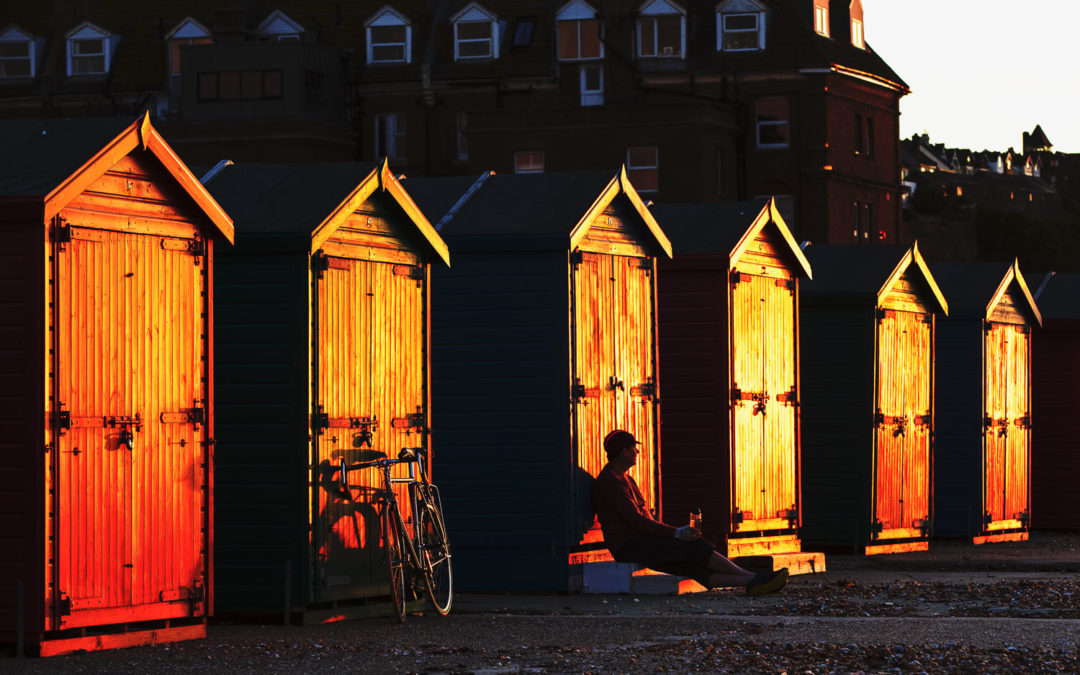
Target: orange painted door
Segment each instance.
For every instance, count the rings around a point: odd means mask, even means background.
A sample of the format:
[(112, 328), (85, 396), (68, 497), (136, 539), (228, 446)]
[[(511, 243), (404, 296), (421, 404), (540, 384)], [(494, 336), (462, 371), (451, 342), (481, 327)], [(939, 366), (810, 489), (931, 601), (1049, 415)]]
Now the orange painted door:
[(984, 498), (985, 502), (984, 525), (986, 530), (1019, 527), (1027, 515), (1029, 506), (1028, 481), (1030, 430), (1028, 371), (1029, 339), (1025, 327), (994, 322), (989, 324), (986, 334), (985, 439)]
[(203, 441), (205, 329), (203, 318), (204, 260), (190, 251), (193, 240), (78, 228), (78, 217), (56, 256), (54, 318), (57, 450), (55, 461), (56, 498), (54, 572), (56, 586), (54, 628), (201, 615), (207, 545), (205, 512), (208, 462)]
[[(607, 462), (602, 440), (612, 429), (621, 428), (634, 434), (643, 444), (636, 466), (630, 470), (650, 508), (658, 508), (657, 450), (654, 446), (656, 418), (655, 393), (655, 329), (651, 259), (583, 252), (572, 267), (573, 321), (573, 413), (578, 469), (595, 477)], [(584, 541), (598, 540), (600, 531), (595, 526)]]
[[(379, 524), (370, 490), (382, 487), (381, 475), (374, 470), (350, 473), (349, 482), (360, 487), (345, 494), (338, 487), (340, 461), (350, 464), (370, 458), (372, 449), (395, 458), (402, 447), (419, 447), (425, 443), (419, 431), (424, 425), (424, 345), (423, 270), (416, 266), (331, 257), (315, 283), (316, 411), (311, 423), (316, 464), (313, 538), (316, 560), (316, 600), (332, 600), (385, 592), (386, 577), (382, 557)], [(403, 486), (396, 489), (406, 519), (411, 515)], [(407, 465), (394, 467), (394, 477), (408, 476)]]
[(875, 537), (879, 539), (918, 537), (930, 514), (931, 391), (932, 339), (932, 316), (913, 312), (883, 310), (878, 320), (877, 409), (875, 425), (874, 499)]
[(794, 293), (785, 280), (741, 273), (732, 287), (731, 319), (732, 333), (732, 466), (733, 532), (784, 529), (792, 526), (788, 519), (789, 511), (797, 508), (796, 467), (796, 419), (794, 405), (796, 401), (794, 327)]

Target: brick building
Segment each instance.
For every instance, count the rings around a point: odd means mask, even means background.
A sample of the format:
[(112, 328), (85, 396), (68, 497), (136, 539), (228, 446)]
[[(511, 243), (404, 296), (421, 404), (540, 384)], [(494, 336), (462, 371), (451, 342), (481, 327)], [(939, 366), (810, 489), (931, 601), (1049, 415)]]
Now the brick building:
[(400, 0), (348, 3), (325, 0), (153, 3), (54, 0), (50, 3), (10, 3), (0, 11), (0, 115), (130, 114), (149, 107), (186, 161), (375, 159), (387, 155), (395, 167), (411, 175), (473, 175), (492, 168), (499, 173), (602, 168), (625, 162), (635, 183), (651, 200), (672, 202), (731, 200), (773, 195), (798, 237), (837, 243), (896, 241), (900, 219), (898, 131), (899, 101), (909, 88), (866, 43), (860, 0)]

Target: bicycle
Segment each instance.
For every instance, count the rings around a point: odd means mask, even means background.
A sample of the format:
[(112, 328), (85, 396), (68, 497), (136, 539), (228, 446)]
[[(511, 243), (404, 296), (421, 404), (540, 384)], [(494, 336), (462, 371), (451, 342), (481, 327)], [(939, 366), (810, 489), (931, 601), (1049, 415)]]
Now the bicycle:
[[(424, 448), (402, 448), (396, 459), (389, 459), (384, 452), (373, 451), (378, 458), (347, 465), (344, 459), (340, 463), (340, 486), (345, 494), (351, 494), (348, 472), (372, 468), (380, 469), (383, 487), (375, 490), (375, 498), (379, 506), (381, 531), (384, 539), (385, 558), (390, 580), (390, 593), (398, 622), (405, 621), (407, 601), (418, 596), (418, 588), (421, 584), (437, 614), (444, 616), (449, 613), (453, 599), (451, 553), (441, 506), (441, 498), (437, 487), (428, 480), (424, 465)], [(396, 484), (406, 484), (411, 507), (413, 534), (409, 536), (397, 497), (392, 487)], [(391, 466), (404, 463), (409, 465), (409, 477), (397, 478), (391, 476)]]

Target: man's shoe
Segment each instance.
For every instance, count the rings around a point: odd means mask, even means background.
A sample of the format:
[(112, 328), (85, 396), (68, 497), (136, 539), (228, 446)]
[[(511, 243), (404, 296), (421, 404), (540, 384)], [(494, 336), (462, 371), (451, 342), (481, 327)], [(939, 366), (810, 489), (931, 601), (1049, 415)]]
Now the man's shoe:
[(746, 586), (747, 595), (752, 596), (757, 596), (772, 593), (780, 590), (786, 585), (789, 574), (786, 567), (775, 571), (758, 573)]

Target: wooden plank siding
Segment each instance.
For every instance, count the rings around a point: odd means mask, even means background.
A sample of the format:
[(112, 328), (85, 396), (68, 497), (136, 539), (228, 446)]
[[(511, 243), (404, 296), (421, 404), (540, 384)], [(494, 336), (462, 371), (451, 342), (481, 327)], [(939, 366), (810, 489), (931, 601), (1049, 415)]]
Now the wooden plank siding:
[(72, 429), (58, 436), (53, 476), (58, 486), (55, 530), (57, 551), (52, 573), (57, 585), (50, 602), (70, 601), (72, 615), (54, 618), (53, 629), (145, 619), (198, 616), (206, 610), (197, 598), (205, 589), (209, 566), (208, 463), (205, 426), (186, 413), (208, 406), (205, 307), (206, 257), (193, 207), (185, 207), (164, 172), (144, 158), (129, 156), (80, 194), (60, 214), (70, 240), (55, 247), (57, 299), (53, 326), (57, 348), (55, 365), (56, 409), (70, 413)]
[(788, 552), (796, 552), (801, 494), (799, 483), (798, 280), (807, 274), (782, 223), (769, 203), (705, 208), (694, 206), (657, 207), (658, 218), (685, 253), (663, 267), (660, 287), (662, 311), (659, 332), (664, 368), (665, 504), (671, 506), (673, 522), (681, 522), (687, 512), (701, 508), (704, 536), (719, 543), (727, 540), (729, 552), (748, 549), (755, 541), (784, 536)]
[(957, 296), (953, 315), (939, 327), (939, 390), (937, 450), (937, 474), (935, 478), (935, 531), (939, 536), (964, 537), (980, 544), (1002, 536), (1026, 538), (1031, 516), (1032, 417), (1031, 386), (1032, 331), (1041, 321), (1016, 264), (1010, 267), (986, 263), (941, 263), (935, 266), (944, 288)]
[(25, 626), (39, 636), (44, 626), (44, 607), (41, 601), (45, 593), (46, 580), (44, 536), (47, 490), (43, 489), (50, 439), (42, 431), (47, 392), (48, 353), (45, 314), (50, 299), (47, 292), (47, 250), (44, 227), (28, 228), (12, 222), (0, 222), (0, 486), (0, 558), (0, 641), (14, 643), (18, 619), (16, 595), (19, 583), (23, 585)]
[(432, 428), (439, 447), (439, 479), (448, 527), (454, 544), (455, 585), (464, 589), (501, 591), (512, 587), (567, 591), (569, 549), (592, 524), (588, 474), (584, 470), (570, 471), (577, 464), (571, 438), (569, 327), (570, 293), (567, 251), (469, 252), (456, 247), (453, 270), (435, 269), (432, 288), (433, 392)]
[(309, 500), (308, 475), (308, 362), (308, 257), (303, 241), (268, 243), (245, 235), (240, 248), (222, 251), (215, 271), (217, 379), (216, 510), (216, 604), (218, 613), (279, 612), (288, 582), (294, 604), (304, 604), (310, 596), (311, 547), (307, 537), (296, 536), (307, 529)]

